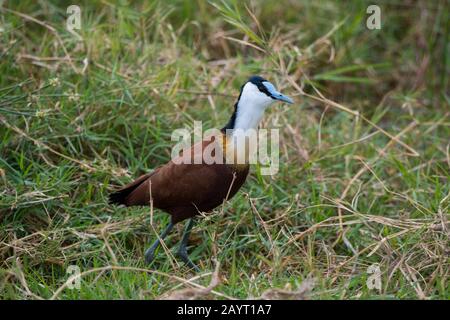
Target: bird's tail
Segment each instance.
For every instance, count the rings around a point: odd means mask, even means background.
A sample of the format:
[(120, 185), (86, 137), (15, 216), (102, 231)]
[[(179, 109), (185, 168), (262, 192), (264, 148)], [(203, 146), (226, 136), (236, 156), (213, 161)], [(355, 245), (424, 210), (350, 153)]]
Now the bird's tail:
[(127, 199), (130, 194), (138, 187), (148, 179), (155, 172), (152, 172), (141, 176), (132, 182), (113, 192), (108, 195), (109, 201), (107, 201), (111, 204), (130, 206), (134, 205), (133, 204), (128, 202)]

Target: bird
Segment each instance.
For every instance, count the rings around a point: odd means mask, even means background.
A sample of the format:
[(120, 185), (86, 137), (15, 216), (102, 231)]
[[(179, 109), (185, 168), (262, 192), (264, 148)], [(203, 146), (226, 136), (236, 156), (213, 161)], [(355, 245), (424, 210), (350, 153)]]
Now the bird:
[(211, 139), (204, 139), (199, 143), (201, 147), (194, 145), (180, 153), (179, 157), (188, 154), (195, 157), (212, 143), (217, 143), (220, 156), (222, 160), (215, 163), (197, 162), (180, 162), (178, 158), (173, 159), (109, 194), (109, 203), (114, 205), (135, 206), (151, 206), (169, 214), (171, 218), (169, 223), (160, 235), (145, 252), (145, 262), (149, 265), (154, 259), (156, 250), (172, 230), (176, 224), (188, 219), (177, 254), (180, 259), (190, 268), (199, 272), (199, 268), (189, 259), (187, 248), (189, 237), (197, 216), (211, 211), (233, 197), (245, 182), (249, 172), (249, 162), (235, 163), (235, 153), (240, 151), (230, 147), (233, 143), (233, 138), (236, 133), (248, 130), (257, 130), (260, 122), (266, 109), (274, 103), (278, 101), (290, 104), (295, 103), (292, 99), (278, 91), (272, 83), (260, 76), (253, 75), (242, 86), (232, 114), (225, 126), (220, 129), (219, 135)]

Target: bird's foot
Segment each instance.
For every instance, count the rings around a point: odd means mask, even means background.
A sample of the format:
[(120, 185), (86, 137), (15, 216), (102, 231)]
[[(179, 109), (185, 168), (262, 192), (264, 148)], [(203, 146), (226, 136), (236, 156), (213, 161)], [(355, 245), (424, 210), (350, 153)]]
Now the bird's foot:
[(188, 254), (186, 248), (180, 248), (179, 252), (178, 250), (178, 255), (183, 262), (190, 268), (195, 270), (195, 272), (200, 272), (201, 270), (189, 259)]

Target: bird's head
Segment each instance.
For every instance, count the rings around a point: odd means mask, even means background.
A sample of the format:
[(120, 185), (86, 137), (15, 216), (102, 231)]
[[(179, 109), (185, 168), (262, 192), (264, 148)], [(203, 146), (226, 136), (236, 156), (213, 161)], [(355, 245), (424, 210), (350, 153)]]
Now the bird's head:
[(278, 101), (284, 102), (292, 104), (293, 100), (277, 91), (274, 85), (267, 80), (259, 76), (251, 76), (248, 80), (241, 88), (240, 94), (238, 100), (235, 105), (235, 110), (226, 126), (222, 128), (222, 131), (238, 129), (256, 129), (263, 115), (265, 109), (275, 102)]
[(279, 92), (272, 83), (265, 79), (259, 76), (253, 76), (248, 79), (248, 81), (242, 86), (240, 95), (238, 101), (239, 107), (250, 108), (258, 108), (265, 109), (273, 103), (277, 101), (280, 101), (292, 104), (293, 100), (287, 96)]

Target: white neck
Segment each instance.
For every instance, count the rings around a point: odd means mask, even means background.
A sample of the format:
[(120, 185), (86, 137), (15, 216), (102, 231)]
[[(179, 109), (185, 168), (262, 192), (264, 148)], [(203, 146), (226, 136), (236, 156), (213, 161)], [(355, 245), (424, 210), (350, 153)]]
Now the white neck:
[(238, 108), (235, 121), (234, 129), (240, 129), (244, 130), (251, 129), (257, 129), (260, 122), (264, 114), (265, 108), (261, 108), (249, 107), (241, 105), (242, 102), (240, 102)]

